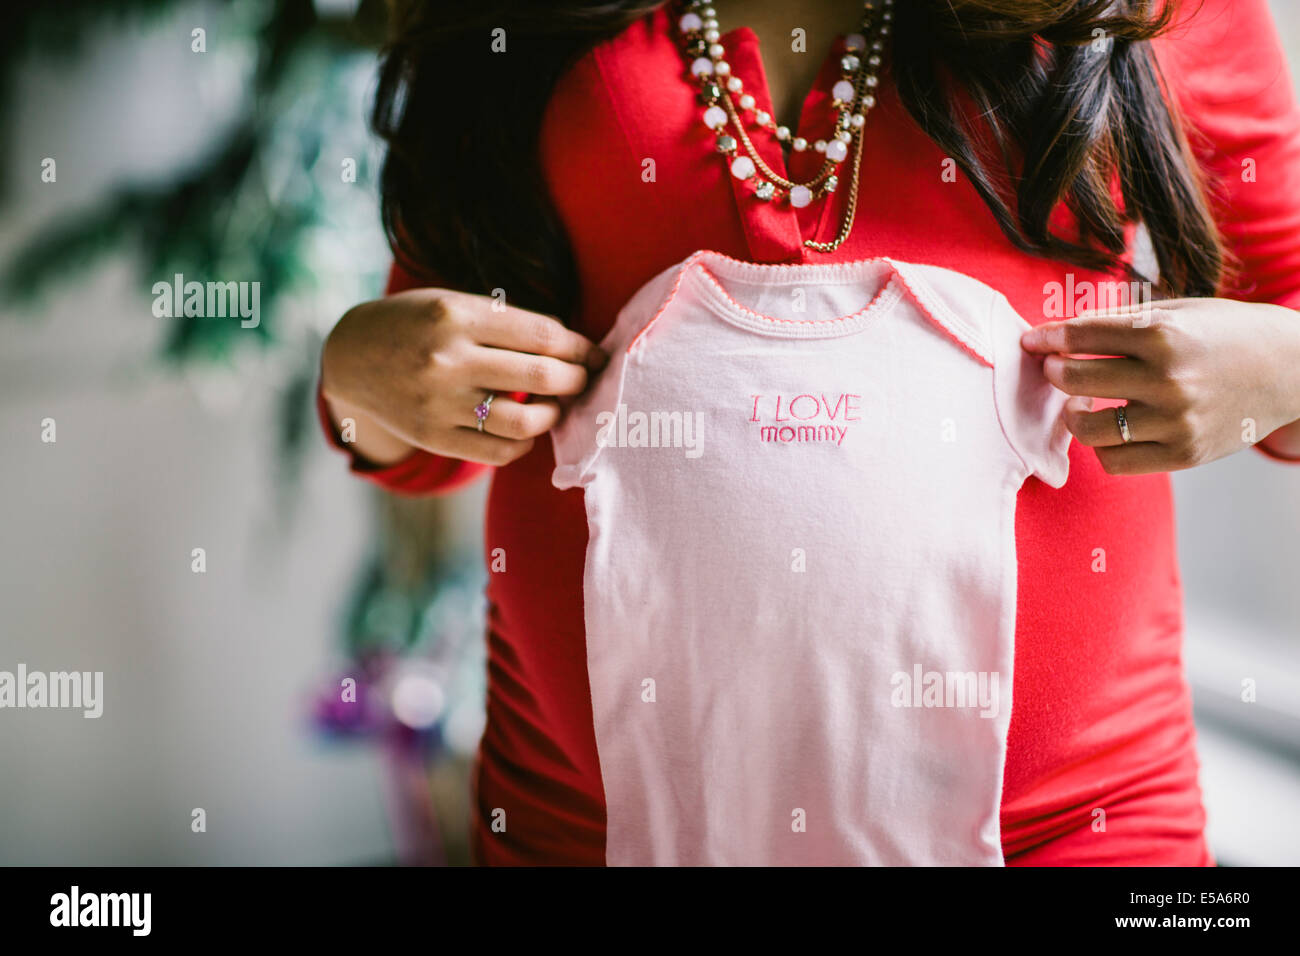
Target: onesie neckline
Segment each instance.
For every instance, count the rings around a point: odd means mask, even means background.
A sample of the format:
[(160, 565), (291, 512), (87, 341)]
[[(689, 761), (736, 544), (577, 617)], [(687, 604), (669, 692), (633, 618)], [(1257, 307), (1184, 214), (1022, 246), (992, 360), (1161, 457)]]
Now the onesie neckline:
[[(701, 251), (690, 258), (682, 269), (708, 307), (720, 318), (743, 329), (766, 336), (809, 339), (833, 338), (856, 333), (892, 310), (903, 297), (904, 285), (892, 260), (882, 257), (838, 263), (778, 264), (744, 262), (716, 252)], [(771, 285), (842, 284), (865, 281), (874, 276), (886, 279), (868, 304), (854, 313), (825, 319), (794, 319), (769, 316), (744, 307), (730, 295), (722, 283), (727, 279)]]

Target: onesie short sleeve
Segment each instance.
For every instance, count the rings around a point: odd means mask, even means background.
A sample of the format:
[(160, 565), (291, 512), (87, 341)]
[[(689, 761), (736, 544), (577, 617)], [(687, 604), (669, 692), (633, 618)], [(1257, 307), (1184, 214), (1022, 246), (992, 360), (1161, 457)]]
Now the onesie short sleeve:
[(560, 422), (551, 431), (556, 466), (552, 475), (552, 486), (562, 490), (578, 487), (589, 473), (602, 448), (601, 433), (608, 415), (617, 413), (630, 347), (639, 334), (651, 323), (676, 288), (685, 271), (684, 263), (663, 271), (639, 290), (620, 311), (611, 329), (597, 345), (609, 355), (609, 361), (583, 393), (566, 406)]
[(1069, 468), (1068, 450), (1071, 438), (1061, 414), (1069, 396), (1052, 385), (1043, 374), (1041, 358), (1020, 348), (1020, 335), (1032, 327), (1014, 309), (1000, 292), (992, 299), (989, 329), (995, 351), (994, 390), (999, 418), (1007, 440), (1028, 471), (1053, 488), (1061, 488), (1067, 480)]

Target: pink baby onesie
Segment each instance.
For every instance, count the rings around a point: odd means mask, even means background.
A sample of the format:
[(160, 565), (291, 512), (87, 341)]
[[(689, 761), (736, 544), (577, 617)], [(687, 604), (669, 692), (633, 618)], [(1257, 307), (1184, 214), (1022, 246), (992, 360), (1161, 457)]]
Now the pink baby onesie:
[(582, 488), (590, 527), (584, 579), (588, 669), (608, 819), (608, 864), (1002, 865), (999, 807), (1011, 695), (1017, 568), (1013, 527), (1017, 490), (1030, 474), (1057, 488), (1067, 480), (1069, 435), (1059, 415), (1066, 399), (1018, 343), (1028, 325), (996, 290), (957, 272), (885, 259), (822, 265), (754, 265), (702, 250), (651, 280), (626, 304), (603, 343), (611, 362), (553, 431), (556, 488)]

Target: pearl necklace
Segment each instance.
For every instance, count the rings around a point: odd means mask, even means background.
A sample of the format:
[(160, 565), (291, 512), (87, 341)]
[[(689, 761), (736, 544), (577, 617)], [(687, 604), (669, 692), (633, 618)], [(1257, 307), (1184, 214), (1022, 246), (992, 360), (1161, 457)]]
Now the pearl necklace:
[(833, 251), (847, 238), (853, 223), (866, 114), (877, 104), (873, 92), (877, 85), (885, 38), (890, 32), (893, 0), (865, 0), (861, 32), (845, 37), (846, 51), (840, 62), (842, 75), (831, 91), (837, 114), (834, 138), (813, 143), (813, 148), (827, 157), (815, 177), (800, 184), (779, 174), (762, 159), (746, 131), (741, 113), (751, 114), (752, 124), (776, 138), (783, 148), (803, 153), (809, 145), (803, 137), (791, 138), (790, 128), (776, 124), (769, 112), (756, 109), (755, 97), (745, 92), (740, 78), (731, 74), (731, 68), (726, 59), (715, 8), (706, 0), (686, 0), (677, 24), (692, 78), (699, 83), (704, 124), (716, 133), (715, 148), (727, 160), (732, 177), (753, 183), (753, 197), (766, 202), (784, 195), (795, 209), (804, 207), (833, 193), (840, 182), (836, 170), (853, 148), (853, 174), (848, 207), (838, 236), (830, 242), (805, 241), (805, 246), (826, 252)]

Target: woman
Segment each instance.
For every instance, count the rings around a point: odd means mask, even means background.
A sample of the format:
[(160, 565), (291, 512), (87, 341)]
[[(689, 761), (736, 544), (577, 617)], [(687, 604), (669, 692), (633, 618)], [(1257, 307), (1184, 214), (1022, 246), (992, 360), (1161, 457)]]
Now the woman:
[[(645, 282), (700, 248), (755, 263), (853, 262), (883, 256), (950, 269), (997, 289), (1035, 329), (1022, 339), (1050, 381), (1068, 395), (1069, 481), (1059, 491), (1031, 477), (1018, 492), (1014, 697), (1002, 778), (999, 839), (1006, 864), (1208, 864), (1189, 696), (1181, 664), (1182, 617), (1169, 472), (1214, 460), (1252, 445), (1279, 460), (1300, 456), (1300, 118), (1265, 0), (1206, 0), (1158, 8), (1123, 0), (917, 0), (899, 5), (809, 1), (794, 15), (778, 0), (738, 4), (576, 3), (446, 12), (445, 5), (400, 4), (374, 119), (391, 147), (383, 178), (384, 213), (397, 257), (388, 297), (351, 309), (331, 334), (322, 359), (321, 416), (356, 472), (400, 494), (446, 493), (493, 469), (486, 530), (490, 575), (488, 722), (475, 776), (475, 851), (481, 863), (605, 863), (605, 791), (594, 731), (582, 603), (588, 523), (581, 491), (552, 488), (553, 446), (541, 437), (561, 420), (561, 399), (582, 394), (607, 358), (597, 346), (622, 306)], [(1158, 272), (1159, 308), (1140, 322), (1124, 311), (1070, 318), (1111, 283), (1156, 271), (1134, 259), (1140, 223)], [(851, 156), (835, 167), (839, 189), (825, 189), (828, 150), (844, 127)], [(854, 92), (843, 128), (835, 85), (847, 79)], [(879, 66), (856, 38), (881, 40)], [(1093, 397), (1126, 407), (1093, 410)]]

